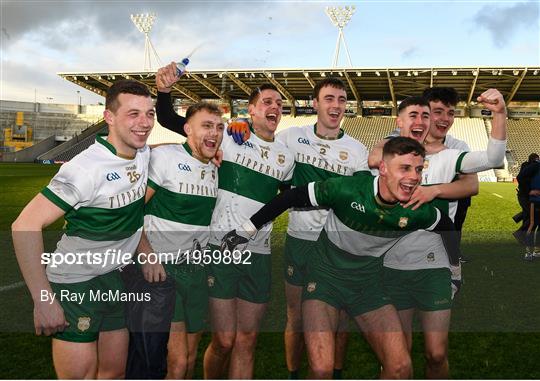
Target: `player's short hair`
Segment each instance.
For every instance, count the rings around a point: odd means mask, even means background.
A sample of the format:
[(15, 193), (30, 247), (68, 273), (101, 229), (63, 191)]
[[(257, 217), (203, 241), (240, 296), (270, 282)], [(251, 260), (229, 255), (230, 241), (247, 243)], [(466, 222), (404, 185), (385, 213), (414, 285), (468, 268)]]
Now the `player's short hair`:
[(459, 100), (459, 95), (457, 91), (452, 87), (433, 87), (431, 88), (426, 88), (422, 95), (428, 102), (436, 102), (441, 101), (446, 107), (452, 106), (456, 107)]
[(539, 159), (539, 155), (536, 153), (532, 153), (529, 155), (528, 162), (531, 163), (534, 161), (538, 161)]
[(411, 138), (405, 137), (395, 137), (386, 142), (383, 148), (383, 157), (398, 155), (400, 156), (412, 153), (416, 156), (420, 156), (425, 159), (426, 152), (424, 147), (416, 140)]
[(253, 90), (249, 96), (248, 100), (248, 104), (253, 104), (254, 106), (258, 100), (260, 94), (265, 90), (273, 90), (279, 93), (279, 91), (276, 86), (270, 83), (264, 83)]
[(406, 98), (402, 101), (401, 102), (398, 107), (398, 114), (406, 108), (410, 106), (416, 106), (416, 105), (430, 108), (429, 102), (423, 97), (421, 96), (411, 96)]
[(186, 116), (186, 121), (188, 121), (198, 112), (203, 110), (209, 113), (217, 116), (222, 117), (223, 113), (219, 106), (214, 103), (209, 102), (205, 101), (201, 101), (192, 105), (187, 109)]
[(117, 111), (120, 106), (118, 99), (119, 94), (129, 94), (147, 97), (151, 97), (150, 91), (148, 90), (147, 86), (139, 82), (131, 80), (125, 79), (116, 82), (108, 89), (105, 102), (105, 109), (112, 111), (113, 113)]
[(328, 77), (321, 81), (316, 84), (313, 90), (313, 99), (318, 99), (319, 94), (321, 89), (327, 86), (347, 91), (346, 90), (345, 83), (341, 80), (338, 78), (332, 77)]

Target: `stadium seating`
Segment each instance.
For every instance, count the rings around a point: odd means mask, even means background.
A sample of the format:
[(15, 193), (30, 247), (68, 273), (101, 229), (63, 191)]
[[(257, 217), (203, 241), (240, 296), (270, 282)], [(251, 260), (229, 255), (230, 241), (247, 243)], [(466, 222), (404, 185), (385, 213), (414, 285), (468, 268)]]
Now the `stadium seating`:
[[(481, 151), (486, 150), (488, 142), (488, 135), (486, 130), (486, 126), (483, 119), (479, 118), (455, 118), (454, 123), (449, 133), (449, 134), (458, 139), (466, 141), (472, 151)], [(478, 175), (480, 181), (497, 181), (497, 176), (493, 170), (481, 172)]]
[(508, 148), (514, 162), (510, 163), (509, 170), (515, 177), (519, 171), (520, 166), (522, 162), (527, 161), (529, 154), (534, 152), (539, 153), (540, 151), (540, 120), (536, 119), (510, 119), (508, 122)]
[(342, 125), (342, 127), (346, 133), (363, 143), (370, 150), (375, 144), (388, 135), (397, 127), (395, 118), (375, 117), (353, 117), (351, 118), (344, 118)]

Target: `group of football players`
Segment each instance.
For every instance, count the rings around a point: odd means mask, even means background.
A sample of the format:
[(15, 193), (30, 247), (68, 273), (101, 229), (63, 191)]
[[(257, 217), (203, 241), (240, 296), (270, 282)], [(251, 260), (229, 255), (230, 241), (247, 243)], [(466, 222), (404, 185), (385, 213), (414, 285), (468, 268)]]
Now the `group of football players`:
[[(382, 378), (411, 378), (412, 322), (417, 315), (425, 335), (426, 378), (449, 378), (448, 339), (452, 301), (461, 284), (459, 233), (453, 223), (458, 200), (478, 194), (478, 179), (474, 173), (502, 165), (506, 146), (506, 107), (502, 95), (494, 88), (484, 92), (477, 98), (492, 114), (492, 131), (486, 151), (471, 152), (466, 144), (446, 134), (452, 125), (459, 96), (452, 88), (430, 88), (420, 97), (409, 97), (400, 102), (396, 119), (399, 130), (370, 150), (340, 129), (347, 103), (346, 85), (337, 78), (326, 78), (314, 86), (313, 102), (318, 118), (314, 125), (287, 128), (276, 134), (284, 106), (280, 91), (270, 83), (260, 85), (249, 95), (249, 120), (240, 119), (224, 125), (221, 111), (214, 103), (198, 102), (188, 108), (185, 118), (174, 112), (170, 92), (179, 79), (174, 62), (156, 72), (158, 94), (155, 109), (147, 87), (130, 79), (114, 83), (108, 91), (104, 116), (109, 128), (108, 136), (97, 135), (96, 143), (63, 165), (47, 186), (24, 209), (12, 226), (14, 245), (19, 265), (34, 302), (35, 333), (53, 335), (54, 368), (60, 378), (192, 378), (199, 340), (209, 321), (212, 339), (204, 354), (204, 378), (253, 378), (254, 358), (258, 333), (269, 302), (272, 283), (271, 256), (272, 219), (289, 209), (287, 233), (284, 247), (283, 260), (287, 316), (284, 339), (289, 378), (298, 378), (304, 347), (307, 353), (310, 378), (341, 378), (350, 318), (355, 322), (380, 361)], [(99, 252), (114, 249), (133, 254), (136, 264), (78, 262), (46, 267), (40, 262), (43, 246), (42, 229), (64, 216), (67, 228), (57, 246), (56, 253)], [(88, 295), (112, 290), (120, 294), (145, 289), (155, 301), (163, 290), (174, 296), (168, 302), (145, 308), (146, 298), (136, 301), (141, 309), (126, 309), (123, 299), (93, 300)], [(160, 125), (187, 137), (185, 144), (166, 144), (150, 149), (146, 144), (156, 115)], [(141, 315), (143, 332), (127, 332), (125, 313)], [(126, 276), (139, 276), (146, 286), (137, 289), (127, 285)], [(165, 336), (151, 330), (157, 326), (166, 327)], [(150, 253), (160, 253), (159, 261), (151, 261)], [(139, 366), (129, 370), (128, 361)], [(167, 282), (171, 287), (158, 289)]]

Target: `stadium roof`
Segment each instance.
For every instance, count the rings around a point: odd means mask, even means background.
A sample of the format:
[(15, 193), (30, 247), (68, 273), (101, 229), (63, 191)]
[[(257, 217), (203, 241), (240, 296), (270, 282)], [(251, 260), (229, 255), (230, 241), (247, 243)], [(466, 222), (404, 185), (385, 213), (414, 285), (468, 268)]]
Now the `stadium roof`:
[[(390, 102), (395, 106), (398, 101), (410, 95), (418, 95), (428, 86), (450, 86), (456, 88), (464, 102), (471, 105), (479, 94), (489, 88), (497, 88), (504, 96), (507, 104), (511, 101), (540, 102), (540, 67), (440, 67), (438, 68), (353, 68), (291, 69), (254, 69), (200, 70), (187, 72), (174, 87), (172, 96), (195, 101), (206, 99), (220, 99), (224, 102), (230, 102), (237, 99), (247, 99), (252, 89), (264, 82), (272, 82), (292, 105), (297, 100), (310, 100), (315, 83), (329, 76), (339, 77), (347, 83), (348, 100)], [(61, 77), (91, 91), (104, 96), (107, 89), (116, 80), (127, 78), (139, 81), (149, 86), (152, 92), (156, 95), (155, 72), (140, 72), (85, 72), (58, 73)]]

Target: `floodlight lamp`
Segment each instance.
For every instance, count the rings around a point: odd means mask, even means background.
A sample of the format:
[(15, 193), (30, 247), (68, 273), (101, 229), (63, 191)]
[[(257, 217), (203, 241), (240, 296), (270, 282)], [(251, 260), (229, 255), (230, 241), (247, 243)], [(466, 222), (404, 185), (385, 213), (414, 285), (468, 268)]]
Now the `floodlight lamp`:
[(519, 73), (519, 70), (518, 69), (514, 69), (513, 72), (513, 73), (516, 77)]
[(398, 71), (394, 71), (393, 73), (395, 77), (399, 76), (399, 72)]
[(437, 76), (438, 75), (438, 71), (433, 71), (433, 76)]
[(132, 22), (133, 22), (139, 31), (145, 34), (148, 34), (151, 30), (154, 22), (156, 18), (156, 14), (154, 13), (147, 13), (145, 14), (132, 14), (131, 17)]
[(458, 74), (457, 70), (452, 70), (452, 75), (456, 76)]
[(359, 71), (355, 73), (357, 74), (356, 75), (359, 77), (363, 74)]

